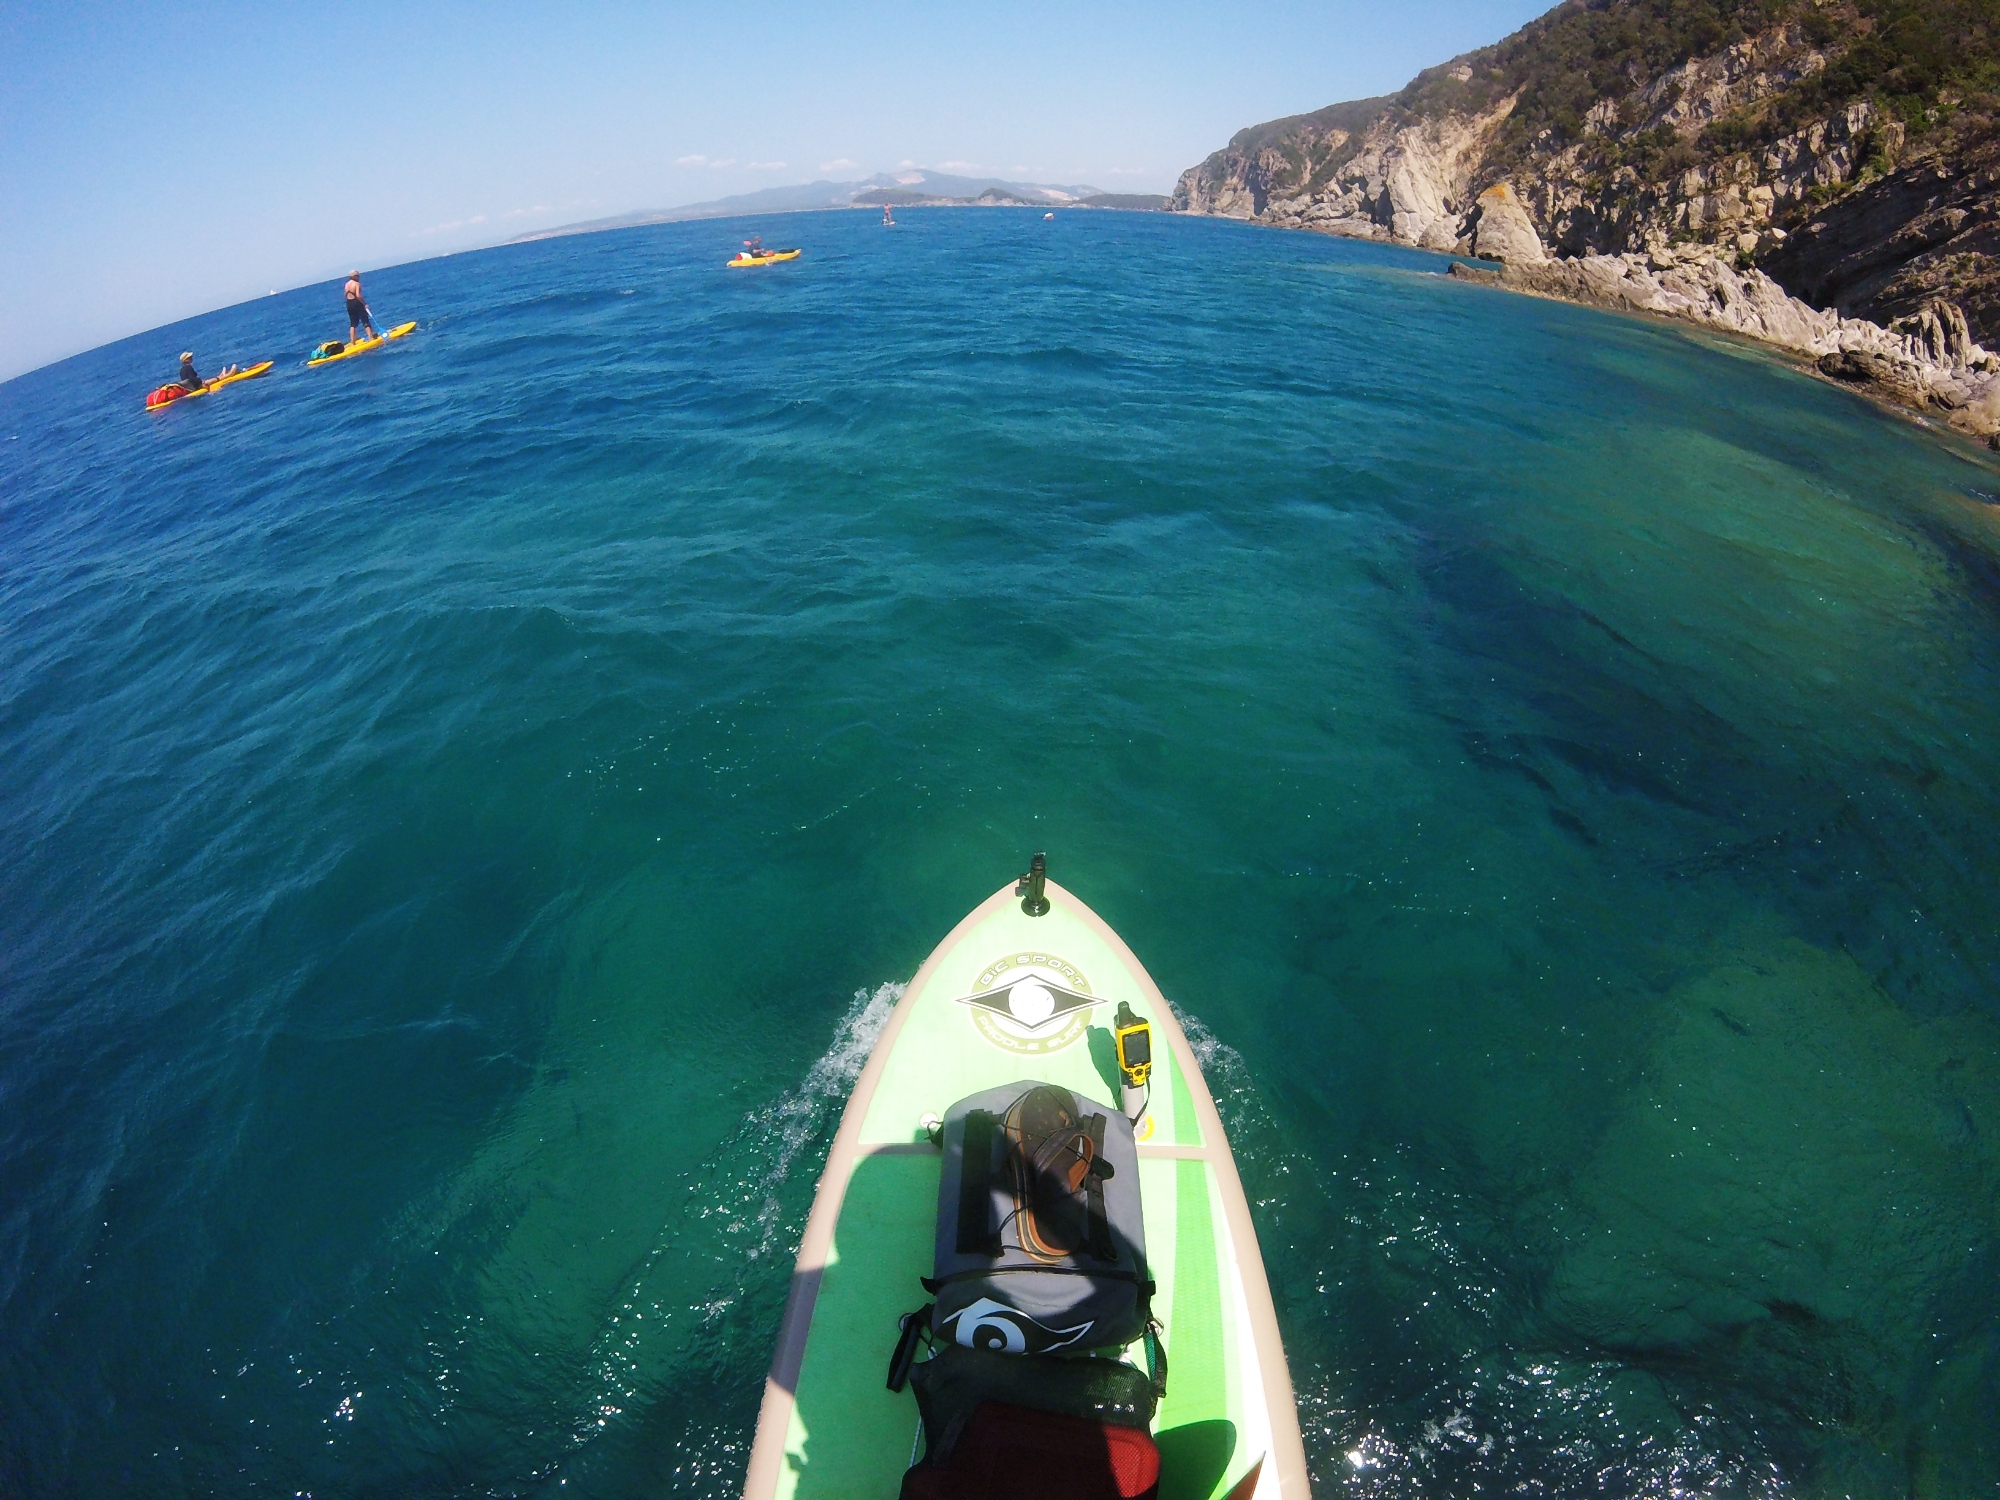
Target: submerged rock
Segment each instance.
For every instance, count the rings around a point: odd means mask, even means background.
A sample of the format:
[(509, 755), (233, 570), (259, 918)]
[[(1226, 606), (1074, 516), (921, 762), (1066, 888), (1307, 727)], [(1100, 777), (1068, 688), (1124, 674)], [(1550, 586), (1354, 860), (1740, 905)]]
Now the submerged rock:
[(1893, 1004), (1851, 958), (1789, 939), (1737, 957), (1680, 987), (1641, 1086), (1604, 1134), (1575, 1187), (1580, 1224), (1547, 1287), (1545, 1311), (1594, 1345), (1638, 1357), (1702, 1358), (1877, 1455), (1908, 1452), (1924, 1472), (1948, 1474), (1970, 1435), (1946, 1430), (1960, 1417), (1996, 1404), (1977, 1360), (1955, 1370), (1944, 1358), (1959, 1337), (1989, 1337), (2000, 1303), (1977, 1265), (2000, 1248), (2000, 1029), (1975, 1018), (1916, 1021)]

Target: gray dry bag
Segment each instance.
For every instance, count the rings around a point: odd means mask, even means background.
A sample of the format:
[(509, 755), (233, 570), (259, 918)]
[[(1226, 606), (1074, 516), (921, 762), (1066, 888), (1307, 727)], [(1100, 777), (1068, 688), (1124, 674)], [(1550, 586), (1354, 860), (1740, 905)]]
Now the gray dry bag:
[(1147, 1273), (1136, 1149), (1131, 1122), (1120, 1112), (1054, 1085), (1024, 1081), (961, 1099), (946, 1114), (933, 1276), (924, 1283), (937, 1299), (929, 1323), (938, 1338), (969, 1347), (1015, 1354), (1072, 1353), (1123, 1346), (1140, 1337), (1149, 1323), (1152, 1285)]

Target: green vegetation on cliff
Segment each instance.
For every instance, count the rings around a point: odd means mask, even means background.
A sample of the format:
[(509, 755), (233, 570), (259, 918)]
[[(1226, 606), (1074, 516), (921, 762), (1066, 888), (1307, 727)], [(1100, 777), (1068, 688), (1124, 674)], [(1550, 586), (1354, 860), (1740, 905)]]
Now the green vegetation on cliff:
[[(1363, 134), (1379, 120), (1404, 125), (1452, 115), (1482, 115), (1514, 99), (1486, 152), (1487, 176), (1496, 178), (1570, 146), (1589, 146), (1601, 175), (1629, 166), (1641, 180), (1655, 180), (1763, 147), (1864, 100), (1902, 127), (1901, 140), (1911, 146), (1938, 135), (1969, 143), (2000, 134), (2000, 0), (1568, 0), (1501, 41), (1425, 71), (1396, 94), (1345, 103), (1247, 128), (1230, 141), (1229, 153), (1246, 158), (1269, 152), (1269, 188), (1274, 195), (1312, 194), (1334, 178), (1360, 148)], [(1647, 90), (1665, 75), (1739, 44), (1776, 34), (1791, 40), (1792, 65), (1768, 92), (1693, 131), (1648, 123)], [(1863, 144), (1864, 178), (1893, 168), (1896, 150), (1879, 131)], [(1609, 100), (1617, 110), (1592, 126), (1592, 111)]]
[(1919, 135), (1937, 124), (1962, 122), (1989, 130), (2000, 110), (2000, 0), (1569, 0), (1512, 35), (1455, 63), (1427, 70), (1391, 100), (1398, 109), (1419, 116), (1482, 111), (1512, 93), (1519, 96), (1496, 144), (1500, 156), (1523, 157), (1533, 146), (1558, 147), (1584, 138), (1586, 115), (1599, 100), (1629, 97), (1671, 69), (1791, 25), (1826, 62), (1754, 107), (1704, 129), (1694, 159), (1768, 142), (1860, 100), (1873, 100)]

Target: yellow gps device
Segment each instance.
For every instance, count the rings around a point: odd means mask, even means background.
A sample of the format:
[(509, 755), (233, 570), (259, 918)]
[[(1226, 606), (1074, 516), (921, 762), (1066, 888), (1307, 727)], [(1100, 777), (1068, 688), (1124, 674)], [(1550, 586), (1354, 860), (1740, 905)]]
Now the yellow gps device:
[(1114, 1037), (1123, 1084), (1129, 1088), (1141, 1088), (1147, 1085), (1152, 1064), (1150, 1024), (1133, 1013), (1126, 1002), (1121, 1002), (1115, 1020)]

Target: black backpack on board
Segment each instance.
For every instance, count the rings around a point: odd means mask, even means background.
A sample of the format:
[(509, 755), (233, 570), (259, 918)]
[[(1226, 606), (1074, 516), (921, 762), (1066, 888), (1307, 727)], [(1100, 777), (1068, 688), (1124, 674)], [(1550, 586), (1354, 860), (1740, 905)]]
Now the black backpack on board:
[(1085, 1100), (1061, 1086), (1025, 1081), (961, 1099), (945, 1116), (933, 1276), (924, 1285), (937, 1299), (929, 1324), (938, 1339), (1010, 1354), (1038, 1354), (1121, 1347), (1142, 1336), (1150, 1320), (1151, 1282), (1147, 1272), (1136, 1151), (1131, 1122), (1117, 1110)]
[[(1142, 1500), (1157, 1493), (1160, 1457), (1147, 1429), (1166, 1384), (1166, 1361), (1151, 1316), (1137, 1156), (1130, 1119), (1056, 1085), (1026, 1080), (959, 1100), (945, 1115), (933, 1274), (923, 1282), (937, 1302), (907, 1317), (889, 1372), (889, 1389), (914, 1384), (922, 1423), (924, 1457), (905, 1474), (902, 1500)], [(1144, 1335), (1148, 1369), (1125, 1364), (1115, 1353)], [(928, 1337), (939, 1347), (932, 1358), (915, 1363), (918, 1341)]]

